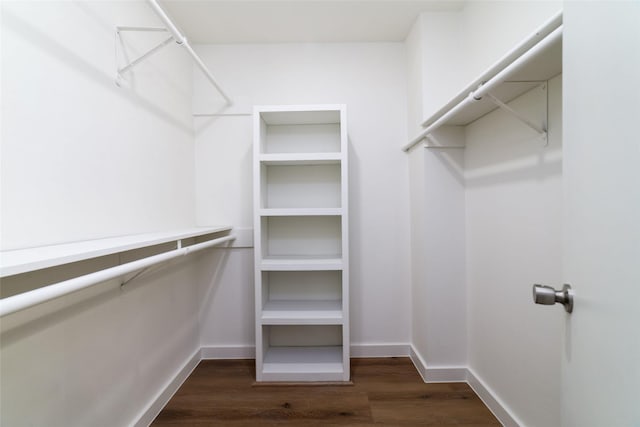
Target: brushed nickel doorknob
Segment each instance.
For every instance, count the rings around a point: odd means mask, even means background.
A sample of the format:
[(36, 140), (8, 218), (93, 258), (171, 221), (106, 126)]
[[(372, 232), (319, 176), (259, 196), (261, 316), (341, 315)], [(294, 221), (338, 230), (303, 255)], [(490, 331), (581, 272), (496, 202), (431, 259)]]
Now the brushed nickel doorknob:
[(564, 284), (562, 290), (558, 291), (552, 287), (547, 285), (533, 284), (533, 299), (535, 304), (549, 305), (553, 305), (556, 303), (562, 304), (567, 312), (570, 313), (573, 311), (573, 293), (569, 284)]

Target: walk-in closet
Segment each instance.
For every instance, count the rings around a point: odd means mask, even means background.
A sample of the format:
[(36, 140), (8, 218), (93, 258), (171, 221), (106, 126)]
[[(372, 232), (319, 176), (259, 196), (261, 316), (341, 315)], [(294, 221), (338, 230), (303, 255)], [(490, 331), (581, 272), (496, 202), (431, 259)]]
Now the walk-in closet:
[(345, 425), (563, 427), (639, 427), (640, 347), (640, 142), (635, 127), (640, 115), (640, 5), (637, 1), (349, 0), (114, 0), (38, 1), (0, 0), (0, 423), (1, 427)]

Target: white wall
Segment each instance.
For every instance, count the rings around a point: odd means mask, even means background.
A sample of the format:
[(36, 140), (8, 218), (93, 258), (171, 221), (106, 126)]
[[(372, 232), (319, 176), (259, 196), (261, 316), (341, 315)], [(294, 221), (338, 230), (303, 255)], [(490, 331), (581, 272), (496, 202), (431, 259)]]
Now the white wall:
[(413, 25), (404, 43), (407, 63), (407, 73), (406, 77), (407, 83), (407, 122), (408, 136), (411, 137), (419, 131), (423, 118), (423, 49), (423, 27), (420, 15)]
[[(430, 381), (463, 379), (467, 360), (466, 325), (466, 297), (464, 267), (464, 207), (463, 152), (458, 149), (428, 150), (420, 145), (409, 153), (411, 236), (412, 330), (412, 350), (419, 361), (417, 365), (425, 379)], [(464, 46), (464, 29), (461, 25), (461, 11), (455, 12), (433, 12), (420, 14), (405, 42), (408, 62), (409, 112), (408, 131), (411, 138), (418, 134), (425, 116), (436, 110), (456, 92), (461, 68), (451, 65), (461, 63)], [(446, 140), (452, 144), (464, 144), (463, 140)]]
[[(456, 148), (442, 149), (428, 149), (420, 146), (410, 151), (412, 250), (412, 309), (413, 319), (412, 343), (414, 352), (422, 359), (419, 368), (427, 381), (450, 380), (463, 380), (467, 361), (465, 261), (465, 206), (464, 171), (464, 151)], [(464, 143), (461, 129), (453, 129), (453, 132), (441, 132), (440, 141), (446, 140), (452, 145)], [(442, 377), (452, 374), (451, 368), (457, 370), (458, 377)]]
[[(6, 249), (187, 226), (194, 223), (193, 137), (191, 116), (191, 62), (180, 49), (172, 45), (144, 63), (129, 77), (130, 87), (115, 87), (114, 32), (115, 25), (160, 25), (145, 2), (2, 2), (2, 248)], [(194, 262), (184, 260), (140, 278), (121, 289), (116, 279), (87, 290), (2, 318), (0, 336), (1, 424), (8, 426), (117, 426), (133, 424), (199, 347), (198, 306), (202, 290), (195, 285), (198, 274)], [(132, 58), (154, 44), (158, 37), (127, 33), (125, 47)], [(119, 263), (117, 255), (96, 260), (94, 270)], [(12, 277), (12, 283), (30, 284), (31, 275)], [(145, 250), (123, 255), (122, 263), (130, 256), (143, 256)], [(64, 275), (79, 274), (71, 265)]]
[(465, 42), (466, 46), (462, 70), (460, 86), (465, 86), (486, 70), (521, 41), (532, 34), (535, 30), (562, 9), (564, 3), (559, 0), (521, 1), (472, 1), (467, 3), (462, 14), (462, 24), (465, 29)]
[(467, 30), (464, 25), (464, 15), (466, 7), (460, 12), (433, 12), (421, 14), (419, 23), (422, 27), (422, 59), (423, 63), (422, 106), (423, 115), (419, 123), (439, 109), (462, 89), (466, 83), (469, 65), (465, 59), (469, 49), (468, 36)]
[[(531, 289), (533, 283), (562, 284), (561, 243), (562, 184), (561, 157), (562, 134), (561, 121), (562, 96), (561, 75), (549, 81), (549, 144), (546, 148), (537, 134), (504, 112), (497, 110), (466, 128), (465, 170), (466, 184), (466, 242), (468, 305), (469, 365), (475, 376), (483, 381), (521, 426), (556, 426), (560, 424), (560, 368), (561, 332), (558, 327), (565, 312), (558, 307), (543, 307), (532, 304)], [(527, 116), (539, 120), (544, 117), (545, 95), (541, 89), (535, 89), (513, 101), (510, 105)]]
[[(128, 78), (130, 88), (116, 87), (115, 25), (159, 26), (158, 21), (145, 2), (2, 2), (2, 95), (1, 226), (2, 250), (188, 226), (194, 223), (193, 129), (190, 114), (191, 86), (191, 63), (179, 47), (169, 46), (141, 65)], [(125, 51), (131, 60), (163, 39), (161, 34), (128, 33), (123, 36)]]
[[(407, 344), (410, 339), (410, 319), (409, 248), (407, 158), (398, 148), (399, 142), (406, 140), (406, 75), (404, 46), (399, 43), (373, 43), (369, 44), (275, 44), (253, 45), (203, 45), (196, 48), (225, 88), (239, 103), (230, 111), (249, 112), (253, 104), (303, 104), (342, 103), (347, 104), (350, 147), (350, 237), (351, 335), (353, 344)], [(230, 223), (243, 227), (252, 227), (251, 184), (251, 121), (248, 116), (196, 120), (196, 160), (197, 216), (199, 224)], [(250, 249), (233, 251), (228, 264), (242, 266), (223, 280), (219, 289), (233, 300), (234, 304), (212, 307), (203, 329), (204, 345), (221, 346), (230, 344), (253, 345), (253, 325), (245, 322), (247, 314), (253, 312), (252, 271), (248, 263)], [(216, 111), (220, 106), (211, 95), (209, 86), (196, 71), (194, 75), (194, 112)], [(240, 342), (224, 332), (224, 325), (243, 325)], [(224, 209), (215, 209), (218, 200), (225, 200)]]

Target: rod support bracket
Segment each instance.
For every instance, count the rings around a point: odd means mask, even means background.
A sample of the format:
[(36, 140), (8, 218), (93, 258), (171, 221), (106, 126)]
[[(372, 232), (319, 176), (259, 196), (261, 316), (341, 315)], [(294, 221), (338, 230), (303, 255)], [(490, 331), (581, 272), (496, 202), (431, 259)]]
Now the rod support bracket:
[(486, 93), (485, 97), (495, 104), (499, 108), (506, 112), (519, 121), (540, 135), (541, 139), (545, 142), (544, 146), (548, 145), (547, 121), (548, 107), (548, 99), (546, 91), (546, 83), (541, 86), (545, 93), (545, 113), (542, 125), (538, 125), (527, 118), (521, 113), (511, 107), (490, 93)]
[[(116, 85), (121, 86), (119, 83), (124, 79), (123, 74), (129, 71), (143, 61), (174, 41), (173, 35), (171, 36), (160, 43), (122, 67), (117, 67), (116, 76)], [(117, 61), (118, 41), (121, 31), (155, 32), (159, 32), (163, 31), (166, 32), (166, 29), (138, 27), (116, 27), (116, 59)]]

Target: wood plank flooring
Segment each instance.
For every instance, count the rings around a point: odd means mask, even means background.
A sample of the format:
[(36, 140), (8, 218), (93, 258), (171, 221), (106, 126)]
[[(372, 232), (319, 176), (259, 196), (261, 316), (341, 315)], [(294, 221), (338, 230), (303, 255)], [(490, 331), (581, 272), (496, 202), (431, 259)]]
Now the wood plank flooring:
[(500, 426), (500, 424), (466, 383), (425, 384), (408, 358), (374, 358), (370, 359), (351, 359), (353, 385), (254, 385), (254, 360), (203, 360), (154, 421), (152, 426), (280, 426), (284, 425), (299, 426), (451, 426), (478, 427)]

